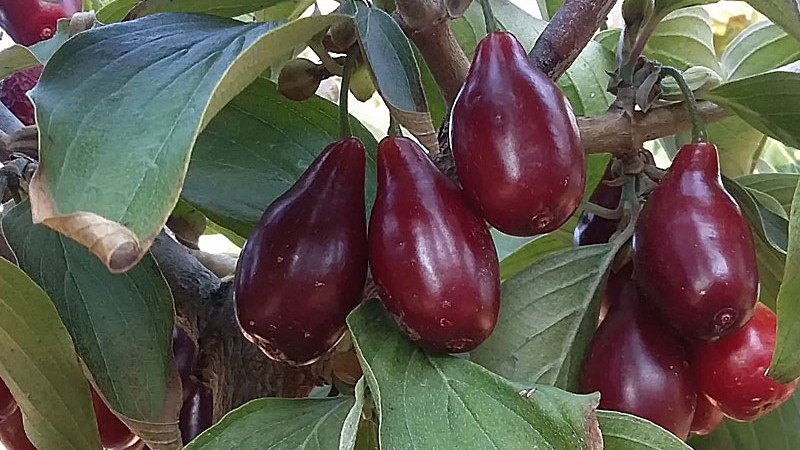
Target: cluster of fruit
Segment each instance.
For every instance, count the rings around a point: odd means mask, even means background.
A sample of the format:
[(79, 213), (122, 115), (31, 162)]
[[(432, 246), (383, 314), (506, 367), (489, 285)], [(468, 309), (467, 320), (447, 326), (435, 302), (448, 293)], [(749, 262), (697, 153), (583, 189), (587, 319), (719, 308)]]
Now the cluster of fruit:
[(327, 352), (343, 337), (346, 315), (360, 302), (369, 266), (381, 298), (402, 330), (420, 347), (433, 352), (465, 352), (474, 349), (492, 333), (499, 313), (499, 263), (487, 222), (505, 233), (524, 236), (546, 233), (560, 227), (579, 207), (585, 184), (584, 157), (575, 120), (568, 103), (556, 85), (530, 63), (523, 48), (510, 33), (490, 33), (478, 46), (470, 74), (452, 111), (451, 134), (452, 147), (463, 190), (436, 169), (419, 145), (407, 138), (391, 135), (378, 144), (378, 188), (367, 231), (364, 206), (365, 150), (358, 138), (344, 138), (325, 149), (291, 188), (269, 206), (245, 244), (238, 264), (234, 290), (239, 322), (244, 334), (274, 359), (294, 365), (310, 364)]
[[(758, 282), (756, 259), (751, 231), (735, 202), (721, 184), (716, 147), (708, 143), (692, 143), (680, 149), (664, 179), (649, 196), (636, 223), (633, 236), (632, 260), (609, 275), (601, 309), (602, 322), (592, 340), (583, 367), (581, 384), (584, 392), (601, 392), (601, 407), (634, 414), (651, 420), (684, 439), (691, 433), (708, 434), (720, 424), (725, 416), (742, 421), (754, 420), (773, 410), (791, 396), (798, 381), (780, 385), (767, 374), (776, 342), (776, 317), (765, 305), (757, 304)], [(575, 244), (586, 245), (607, 242), (618, 227), (618, 222), (584, 212), (575, 231)], [(610, 162), (603, 182), (589, 200), (607, 208), (616, 208), (621, 198), (621, 188), (610, 182), (613, 177)]]

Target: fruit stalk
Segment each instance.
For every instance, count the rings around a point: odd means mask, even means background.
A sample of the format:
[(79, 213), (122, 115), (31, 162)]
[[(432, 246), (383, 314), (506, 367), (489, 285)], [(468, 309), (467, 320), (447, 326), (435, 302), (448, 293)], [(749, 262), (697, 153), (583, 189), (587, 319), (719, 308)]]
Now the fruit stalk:
[(339, 114), (340, 136), (342, 138), (346, 138), (352, 136), (352, 131), (348, 109), (348, 103), (350, 80), (356, 65), (356, 56), (351, 53), (347, 56), (343, 70), (341, 82), (339, 102)]
[(682, 74), (678, 69), (670, 66), (663, 66), (661, 69), (664, 74), (673, 78), (678, 85), (684, 98), (684, 102), (690, 116), (692, 125), (692, 142), (707, 142), (707, 134), (704, 122), (697, 108), (695, 96)]

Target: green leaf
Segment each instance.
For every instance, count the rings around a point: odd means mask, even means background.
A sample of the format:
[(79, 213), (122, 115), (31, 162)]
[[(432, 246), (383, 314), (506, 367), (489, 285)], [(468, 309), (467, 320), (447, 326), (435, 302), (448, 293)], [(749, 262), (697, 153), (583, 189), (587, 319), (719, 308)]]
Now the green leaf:
[[(293, 184), (318, 154), (327, 146), (339, 138), (338, 106), (317, 96), (305, 102), (290, 101), (279, 93), (275, 84), (263, 78), (259, 78), (228, 104), (209, 124), (198, 139), (193, 152), (182, 194), (183, 198), (205, 214), (215, 223), (234, 232), (242, 237), (247, 237), (267, 207)], [(373, 203), (376, 187), (376, 168), (375, 155), (377, 144), (373, 135), (351, 116), (354, 134), (361, 138), (368, 150), (366, 187), (368, 207)]]
[(800, 11), (797, 0), (746, 0), (749, 4), (779, 26), (790, 35), (796, 39), (800, 40)]
[(673, 434), (657, 425), (645, 419), (632, 415), (614, 411), (597, 410), (597, 415), (603, 437), (605, 450), (687, 450), (691, 448)]
[(800, 191), (795, 190), (788, 227), (788, 246), (783, 276), (777, 299), (777, 307), (778, 325), (777, 342), (772, 362), (769, 370), (770, 376), (780, 383), (787, 383), (800, 377), (800, 354), (796, 351), (800, 343), (800, 327), (796, 326), (800, 318)]
[(771, 173), (767, 174), (756, 174), (743, 176), (736, 179), (737, 182), (743, 186), (762, 192), (776, 199), (782, 206), (787, 214), (790, 212), (792, 202), (797, 184), (800, 179), (800, 174), (782, 173)]
[(701, 7), (689, 7), (672, 12), (659, 24), (645, 46), (644, 54), (666, 65), (674, 66), (681, 70), (694, 66), (704, 66), (720, 73), (721, 71), (714, 49), (710, 15)]
[(723, 179), (724, 187), (735, 200), (748, 220), (755, 234), (766, 241), (776, 250), (783, 254), (787, 252), (788, 238), (788, 225), (787, 220), (771, 211), (759, 203), (748, 190), (732, 179), (724, 177)]
[[(613, 96), (607, 92), (607, 88), (609, 77), (607, 72), (614, 70), (614, 59), (613, 52), (609, 52), (591, 41), (557, 83), (570, 101), (576, 115), (589, 115), (604, 112), (613, 100)], [(500, 23), (517, 37), (525, 48), (532, 48), (547, 23), (531, 16), (517, 6), (507, 0), (492, 0), (493, 11)], [(477, 1), (473, 3), (462, 18), (452, 21), (455, 36), (467, 55), (471, 58), (480, 39), (487, 34), (481, 8)]]
[(424, 90), (434, 127), (439, 130), (448, 111), (448, 107), (438, 86), (426, 62), (417, 49), (415, 47), (414, 52), (416, 61), (419, 63), (421, 84)]
[(171, 419), (163, 416), (167, 400), (171, 355), (171, 336), (174, 318), (173, 303), (171, 293), (155, 262), (149, 254), (137, 265), (125, 274), (112, 275), (86, 248), (42, 225), (32, 225), (29, 203), (25, 202), (11, 209), (2, 219), (3, 233), (16, 255), (20, 265), (50, 296), (74, 342), (78, 354), (91, 372), (96, 383), (115, 410), (134, 420), (155, 422)]
[(581, 362), (596, 325), (598, 303), (593, 301), (603, 285), (606, 272), (618, 249), (612, 244), (572, 248), (547, 255), (503, 283), (501, 287), (501, 306), (499, 319), (493, 334), (480, 346), (470, 354), (473, 361), (513, 381), (548, 384), (567, 389), (576, 389)]
[(365, 382), (362, 376), (356, 384), (354, 392), (355, 396), (355, 400), (343, 423), (340, 439), (339, 450), (352, 450), (356, 448), (359, 433), (359, 425), (361, 421), (362, 413), (366, 399), (365, 386)]
[(359, 41), (370, 67), (378, 90), (394, 117), (420, 141), (428, 150), (435, 151), (439, 146), (422, 85), (418, 66), (410, 42), (395, 20), (384, 11), (378, 8), (371, 8), (359, 2), (352, 2), (348, 4), (355, 13), (355, 19), (359, 35)]
[(550, 20), (556, 12), (562, 5), (564, 0), (537, 0), (537, 1), (541, 15), (544, 20)]
[(724, 83), (709, 92), (706, 98), (727, 108), (758, 130), (792, 147), (800, 147), (800, 127), (796, 127), (800, 116), (800, 62), (795, 62), (772, 71), (735, 80)]
[(720, 59), (726, 78), (731, 80), (737, 79), (764, 72), (800, 59), (800, 42), (786, 34), (783, 30), (771, 22), (767, 21), (760, 21), (750, 26), (743, 31), (727, 46)]
[(46, 294), (23, 272), (5, 259), (0, 258), (0, 363), (0, 374), (23, 411), (26, 431), (32, 442), (41, 450), (71, 450), (100, 449), (100, 445), (87, 381), (84, 376), (68, 333)]
[(540, 386), (522, 391), (514, 384), (469, 361), (445, 355), (438, 356), (425, 353), (403, 336), (379, 300), (370, 300), (362, 304), (349, 315), (348, 323), (379, 417), (381, 447), (394, 450), (415, 449), (520, 449), (543, 448), (563, 450), (600, 448), (594, 412), (598, 399), (597, 395), (582, 396), (567, 393), (551, 387)]
[(690, 438), (689, 443), (695, 450), (795, 450), (800, 448), (800, 389), (790, 399), (775, 411), (762, 418), (752, 422), (737, 422), (727, 418), (720, 427), (710, 435), (704, 436), (697, 436)]
[(343, 423), (354, 402), (353, 397), (337, 397), (325, 399), (293, 399), (265, 398), (254, 400), (228, 413), (216, 424), (204, 432), (184, 448), (187, 450), (265, 450), (339, 450), (339, 438)]
[(504, 258), (500, 264), (500, 275), (501, 281), (505, 281), (545, 255), (570, 247), (573, 241), (572, 233), (560, 229), (550, 233), (539, 236), (535, 238)]
[(96, 13), (96, 18), (103, 23), (113, 23), (122, 21), (133, 8), (138, 4), (140, 0), (113, 0), (106, 3), (103, 7), (98, 9)]
[[(735, 116), (731, 116), (722, 120), (707, 125), (708, 139), (717, 146), (719, 154), (720, 169), (723, 174), (730, 177), (737, 177), (743, 175), (750, 174), (754, 168), (757, 157), (762, 151), (765, 139), (765, 135), (752, 127), (742, 118)], [(687, 133), (687, 144), (691, 138)]]
[(260, 10), (274, 5), (280, 2), (280, 0), (143, 0), (136, 5), (130, 12), (130, 18), (138, 18), (146, 15), (163, 12), (175, 12), (198, 13), (227, 17), (234, 17)]
[(754, 239), (758, 268), (760, 288), (758, 300), (774, 310), (775, 308), (779, 290), (784, 271), (785, 261), (785, 255), (766, 242), (763, 238), (754, 233)]
[(225, 18), (177, 13), (165, 13), (85, 31), (67, 41), (51, 58), (37, 87), (29, 94), (34, 99), (39, 127), (42, 160), (30, 188), (35, 217), (40, 221), (91, 248), (110, 269), (121, 272), (131, 267), (146, 253), (176, 203), (198, 132), (232, 99), (288, 49), (309, 38), (343, 18), (339, 15), (308, 17), (277, 27), (275, 23), (246, 24)]
[(14, 44), (0, 52), (0, 80), (1, 80), (14, 73), (40, 64), (32, 52), (25, 46)]
[(654, 5), (653, 17), (659, 18), (665, 16), (673, 11), (683, 8), (686, 8), (694, 6), (708, 4), (717, 2), (717, 0), (655, 0)]

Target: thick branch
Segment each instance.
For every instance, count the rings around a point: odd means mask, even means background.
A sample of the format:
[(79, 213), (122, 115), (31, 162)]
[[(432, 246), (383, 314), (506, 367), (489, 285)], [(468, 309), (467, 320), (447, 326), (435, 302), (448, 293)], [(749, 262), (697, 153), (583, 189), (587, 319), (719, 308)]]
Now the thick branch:
[(532, 62), (552, 79), (556, 80), (561, 76), (577, 57), (606, 18), (616, 0), (566, 0), (556, 13), (537, 40), (529, 55)]

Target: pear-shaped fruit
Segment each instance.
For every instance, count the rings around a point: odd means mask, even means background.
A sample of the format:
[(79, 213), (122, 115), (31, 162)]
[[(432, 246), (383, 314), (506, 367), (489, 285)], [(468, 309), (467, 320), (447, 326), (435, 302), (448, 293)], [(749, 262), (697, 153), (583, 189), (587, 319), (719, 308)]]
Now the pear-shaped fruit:
[(10, 417), (0, 423), (0, 441), (7, 450), (37, 450), (37, 448), (31, 443), (24, 430), (23, 419), (21, 410), (17, 408)]
[(701, 435), (706, 435), (711, 433), (724, 421), (724, 414), (706, 395), (698, 392), (695, 413), (690, 430), (692, 434)]
[(771, 363), (776, 343), (777, 320), (776, 315), (760, 302), (752, 318), (740, 329), (716, 341), (703, 343), (695, 348), (692, 355), (692, 365), (699, 388), (714, 401), (724, 414), (736, 420), (745, 421), (755, 420), (776, 409), (792, 395), (797, 385), (798, 379), (782, 385), (766, 374)]
[(346, 315), (359, 304), (366, 277), (368, 256), (367, 248), (365, 204), (365, 148), (357, 138), (346, 138), (331, 144), (319, 155), (295, 184), (269, 206), (245, 244), (238, 263), (234, 289), (239, 323), (246, 336), (260, 347), (270, 358), (294, 365), (305, 365), (314, 362), (331, 349), (344, 334)]
[(581, 389), (585, 392), (599, 391), (601, 395), (600, 408), (624, 412), (643, 417), (663, 427), (683, 440), (688, 436), (695, 409), (697, 392), (684, 348), (680, 340), (671, 334), (669, 329), (661, 324), (643, 302), (634, 282), (629, 282), (616, 300), (592, 339), (582, 368)]
[(0, 2), (0, 26), (16, 43), (27, 46), (32, 45), (42, 40), (48, 39), (55, 34), (58, 19), (71, 17), (75, 13), (81, 11), (82, 5), (82, 0), (5, 0)]
[(650, 195), (637, 222), (633, 238), (633, 259), (636, 278), (648, 298), (669, 324), (678, 330), (684, 337), (705, 340), (714, 339), (738, 329), (751, 317), (758, 295), (758, 281), (756, 259), (751, 231), (738, 206), (722, 185), (716, 147), (709, 143), (695, 143), (682, 146), (668, 172), (660, 184)]
[(278, 80), (278, 91), (287, 98), (296, 101), (303, 101), (311, 98), (319, 87), (322, 80), (326, 78), (329, 74), (323, 66), (303, 58), (297, 58), (286, 63), (280, 70)]
[[(573, 234), (575, 246), (598, 244), (608, 242), (612, 235), (616, 232), (620, 221), (607, 219), (600, 217), (589, 211), (584, 211), (581, 215), (576, 226)], [(613, 179), (611, 169), (613, 160), (608, 163), (601, 182), (595, 189), (589, 198), (589, 202), (609, 209), (614, 209), (618, 207), (622, 192), (622, 187), (618, 186), (611, 186), (603, 182)]]
[(106, 450), (122, 450), (134, 444), (139, 439), (106, 405), (97, 393), (92, 388), (92, 399), (101, 443)]
[(192, 382), (188, 388), (189, 394), (182, 407), (180, 414), (179, 426), (181, 433), (183, 443), (185, 446), (213, 424), (213, 396), (211, 390), (199, 382)]
[(452, 109), (450, 132), (451, 145), (459, 178), (466, 195), (489, 223), (504, 233), (520, 236), (531, 236), (555, 230), (568, 220), (580, 204), (585, 189), (585, 159), (576, 122), (568, 101), (555, 84), (542, 72), (532, 65), (524, 49), (514, 36), (505, 32), (493, 32), (486, 36), (478, 45), (468, 77)]
[(440, 173), (415, 142), (403, 137), (389, 136), (380, 143), (378, 154), (378, 191), (370, 222), (369, 249), (372, 274), (382, 299), (402, 330), (422, 348), (435, 352), (465, 352), (473, 349), (487, 338), (494, 328), (499, 310), (499, 265), (492, 239), (485, 222), (474, 213), (453, 183)]

